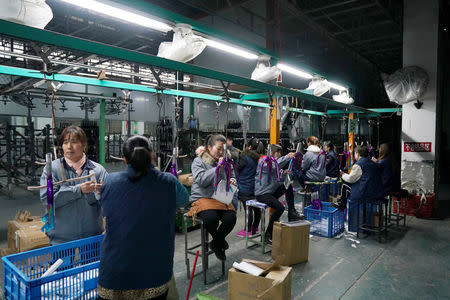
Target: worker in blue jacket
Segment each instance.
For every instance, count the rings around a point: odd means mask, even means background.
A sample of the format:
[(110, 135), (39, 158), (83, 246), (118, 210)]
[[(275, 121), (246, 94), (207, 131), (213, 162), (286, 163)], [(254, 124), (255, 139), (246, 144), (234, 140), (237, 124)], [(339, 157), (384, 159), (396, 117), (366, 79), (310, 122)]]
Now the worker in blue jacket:
[(173, 265), (175, 230), (175, 213), (176, 207), (182, 207), (189, 202), (189, 194), (181, 183), (171, 174), (158, 171), (153, 164), (154, 157), (152, 146), (144, 136), (132, 136), (124, 143), (122, 148), (125, 162), (128, 166), (126, 171), (110, 174), (104, 182), (101, 194), (101, 203), (106, 221), (106, 232), (101, 249), (98, 284), (98, 291), (99, 299), (131, 299), (135, 300), (154, 299), (166, 299), (171, 279), (173, 275)]

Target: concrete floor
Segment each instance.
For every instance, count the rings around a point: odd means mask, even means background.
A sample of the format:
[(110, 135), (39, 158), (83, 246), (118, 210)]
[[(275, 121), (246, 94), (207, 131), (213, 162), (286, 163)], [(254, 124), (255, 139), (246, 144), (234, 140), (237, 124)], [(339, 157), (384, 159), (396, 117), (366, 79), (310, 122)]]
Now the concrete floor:
[[(309, 262), (293, 266), (292, 299), (436, 299), (450, 299), (450, 286), (448, 285), (450, 277), (450, 219), (438, 221), (425, 220), (408, 217), (406, 230), (390, 231), (387, 242), (381, 244), (371, 237), (359, 239), (359, 245), (349, 240), (346, 235), (331, 239), (316, 237), (310, 237)], [(28, 192), (21, 188), (15, 188), (11, 198), (0, 192), (0, 248), (6, 245), (6, 222), (13, 217), (18, 209), (27, 209), (33, 214), (42, 214), (43, 210), (37, 194)], [(204, 286), (201, 274), (194, 277), (190, 298), (194, 300), (197, 293), (202, 292), (227, 300), (227, 276), (221, 279), (221, 269), (219, 261), (212, 255), (209, 262), (208, 281), (217, 281)], [(233, 262), (246, 258), (268, 261), (272, 260), (270, 254), (263, 255), (256, 249), (245, 249), (245, 242), (234, 234), (243, 228), (244, 211), (238, 210), (238, 224), (228, 238), (230, 248), (227, 252), (226, 274)], [(189, 282), (186, 277), (186, 268), (184, 258), (184, 235), (176, 234), (176, 250), (174, 260), (174, 273), (181, 300), (185, 299)], [(188, 233), (190, 241), (198, 241), (200, 237), (199, 229)], [(121, 164), (107, 165), (108, 172), (122, 169)], [(3, 274), (0, 281), (1, 290), (0, 299), (3, 292)], [(197, 271), (201, 270), (201, 260), (197, 264)], [(191, 257), (191, 269), (194, 257)], [(0, 274), (4, 273), (1, 265)]]

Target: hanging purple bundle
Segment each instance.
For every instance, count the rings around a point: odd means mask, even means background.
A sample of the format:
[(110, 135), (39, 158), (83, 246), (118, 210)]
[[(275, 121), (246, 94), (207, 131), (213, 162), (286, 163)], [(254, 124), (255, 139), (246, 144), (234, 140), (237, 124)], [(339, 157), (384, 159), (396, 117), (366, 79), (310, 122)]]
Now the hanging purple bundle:
[(232, 169), (234, 170), (237, 180), (239, 181), (238, 175), (237, 171), (238, 169), (233, 160), (225, 157), (217, 166), (215, 172), (214, 190), (215, 192), (218, 184), (218, 180), (221, 167), (225, 172), (226, 180), (227, 182), (226, 189), (227, 193), (230, 189), (230, 185), (232, 173)]
[(302, 162), (303, 158), (303, 155), (300, 153), (295, 153), (294, 157), (290, 160), (290, 162), (288, 170), (291, 171), (296, 171), (301, 169)]
[(311, 204), (313, 209), (318, 210), (322, 210), (322, 207), (321, 203), (319, 199), (316, 199), (312, 201)]
[(317, 168), (319, 166), (320, 156), (323, 155), (325, 156), (324, 165), (324, 167), (326, 167), (327, 155), (327, 154), (323, 149), (319, 154), (317, 158), (316, 167)]
[(47, 214), (43, 217), (42, 221), (45, 223), (41, 230), (44, 232), (48, 232), (49, 230), (54, 228), (54, 219), (55, 215), (54, 206), (54, 199), (53, 182), (51, 166), (52, 160), (51, 153), (47, 153), (46, 155), (47, 181)]
[(276, 171), (277, 181), (280, 181), (279, 172), (279, 168), (278, 164), (276, 160), (273, 156), (263, 156), (260, 165), (260, 172), (259, 181), (261, 182), (262, 177), (262, 173), (264, 165), (265, 164), (267, 164), (268, 179), (268, 183), (272, 182), (271, 181), (271, 175), (273, 166), (272, 163), (276, 164), (275, 165)]
[(374, 149), (372, 147), (368, 147), (369, 156), (371, 157), (375, 157)]
[(344, 151), (340, 156), (340, 161), (339, 165), (342, 166), (342, 159), (344, 155), (345, 157), (345, 165), (344, 169), (349, 169), (351, 166), (351, 162), (349, 165), (349, 161), (350, 153), (349, 151)]
[(178, 177), (178, 171), (177, 173), (176, 163), (172, 163), (171, 166), (170, 173), (176, 177)]

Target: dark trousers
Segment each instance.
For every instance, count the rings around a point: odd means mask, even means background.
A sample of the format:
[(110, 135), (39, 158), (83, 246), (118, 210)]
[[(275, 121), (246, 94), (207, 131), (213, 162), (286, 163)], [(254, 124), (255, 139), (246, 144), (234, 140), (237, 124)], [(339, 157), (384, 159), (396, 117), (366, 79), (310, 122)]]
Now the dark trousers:
[(302, 172), (297, 178), (298, 178), (299, 184), (303, 187), (305, 187), (305, 181), (312, 181), (306, 176), (306, 172)]
[(346, 208), (348, 196), (350, 195), (351, 189), (351, 185), (347, 183), (343, 183), (342, 185), (341, 192), (341, 197), (339, 206), (343, 209), (345, 209)]
[[(157, 297), (153, 298), (145, 299), (148, 300), (166, 300), (168, 293), (168, 291), (165, 292), (165, 293)], [(103, 298), (99, 296), (97, 299), (98, 300), (109, 300), (104, 298)]]
[[(223, 244), (225, 238), (233, 229), (235, 225), (236, 221), (236, 212), (231, 210), (205, 210), (197, 214), (199, 218), (201, 218), (206, 229), (211, 235), (215, 243)], [(219, 226), (219, 220), (221, 223)]]
[(284, 211), (284, 205), (277, 199), (286, 193), (286, 201), (289, 210), (294, 209), (294, 195), (292, 185), (290, 185), (286, 191), (285, 185), (280, 185), (276, 191), (272, 194), (267, 194), (261, 195), (256, 197), (257, 201), (258, 201), (267, 205), (270, 207), (275, 209), (270, 218), (269, 223), (267, 227), (266, 232), (272, 234), (273, 226), (274, 222), (279, 220)]
[[(253, 207), (249, 207), (247, 230), (249, 232), (251, 232), (252, 228), (257, 228), (259, 225), (260, 220), (261, 216), (261, 212), (260, 209)], [(246, 201), (250, 200), (255, 199), (255, 195), (247, 195), (239, 191), (238, 193), (238, 197), (239, 199), (242, 203), (244, 207), (245, 210), (246, 208)]]

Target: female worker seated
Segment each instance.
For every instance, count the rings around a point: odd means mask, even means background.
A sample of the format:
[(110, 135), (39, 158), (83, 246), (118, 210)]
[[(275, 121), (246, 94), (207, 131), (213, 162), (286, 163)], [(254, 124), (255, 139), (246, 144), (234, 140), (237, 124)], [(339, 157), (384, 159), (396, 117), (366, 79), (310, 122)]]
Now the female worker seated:
[(388, 196), (390, 193), (399, 191), (400, 187), (400, 178), (398, 170), (394, 162), (393, 156), (387, 143), (385, 143), (380, 145), (379, 151), (379, 155), (378, 159), (372, 158), (373, 161), (378, 165), (383, 187), (384, 196)]
[[(64, 178), (69, 179), (86, 176), (95, 171), (95, 175), (96, 183), (88, 179), (63, 184), (54, 187), (54, 195), (55, 227), (46, 232), (50, 240), (51, 245), (61, 244), (70, 241), (101, 234), (103, 230), (101, 207), (94, 193), (100, 193), (102, 181), (106, 178), (107, 174), (106, 170), (99, 164), (92, 161), (86, 157), (85, 153), (87, 149), (87, 137), (84, 131), (80, 127), (74, 126), (69, 126), (64, 129), (60, 137), (64, 157), (54, 160), (51, 165), (52, 170), (53, 182), (60, 181)], [(40, 192), (40, 199), (46, 210), (47, 208), (47, 190), (43, 188)], [(47, 169), (45, 166), (40, 181), (41, 185), (46, 185), (47, 181)]]
[[(207, 137), (204, 151), (199, 156), (195, 158), (191, 166), (193, 178), (193, 183), (191, 189), (191, 196), (190, 201), (193, 202), (190, 210), (188, 216), (197, 216), (202, 219), (205, 227), (212, 237), (210, 246), (219, 260), (226, 260), (225, 250), (229, 248), (225, 238), (232, 230), (236, 222), (236, 213), (232, 204), (225, 204), (213, 198), (217, 164), (221, 163), (223, 159), (224, 145), (226, 142), (225, 136), (216, 134)], [(218, 182), (226, 177), (222, 168), (219, 174)], [(235, 179), (231, 178), (232, 185), (236, 185)]]
[(183, 185), (171, 174), (158, 171), (153, 164), (153, 149), (148, 140), (142, 136), (132, 136), (122, 146), (125, 162), (128, 166), (126, 171), (110, 174), (103, 184), (101, 195), (101, 202), (106, 222), (106, 232), (102, 245), (99, 271), (98, 292), (100, 299), (131, 299), (135, 300), (150, 299), (166, 299), (169, 283), (173, 275), (174, 238), (175, 234), (175, 209), (188, 203), (189, 195)]
[[(262, 157), (258, 162), (258, 166), (255, 178), (255, 192), (256, 200), (269, 206), (270, 207), (275, 209), (275, 211), (271, 216), (265, 234), (265, 240), (270, 243), (272, 240), (273, 223), (279, 220), (284, 211), (284, 205), (277, 199), (285, 194), (288, 207), (288, 218), (289, 222), (301, 219), (294, 206), (294, 195), (292, 185), (289, 185), (288, 190), (284, 185), (282, 180), (278, 181), (277, 174), (277, 170), (275, 164), (272, 162), (271, 172), (269, 174), (267, 164), (263, 160), (267, 157)], [(273, 144), (270, 146), (272, 155), (277, 161), (280, 170), (288, 166), (290, 161), (296, 153), (292, 152), (282, 157), (281, 156), (281, 146)], [(282, 173), (287, 174), (287, 170)]]
[[(341, 194), (342, 195), (340, 200), (337, 204), (333, 204), (333, 206), (339, 208), (339, 210), (344, 211), (347, 204), (347, 199), (351, 201), (352, 211), (355, 212), (359, 204), (360, 203), (379, 199), (383, 197), (383, 192), (381, 180), (377, 165), (368, 158), (369, 154), (367, 147), (363, 146), (357, 146), (354, 154), (356, 162), (353, 166), (350, 174), (342, 173), (342, 180), (344, 181)], [(356, 217), (350, 218), (349, 216), (349, 227), (353, 228), (357, 228), (357, 221)]]
[(338, 178), (340, 174), (339, 169), (339, 162), (336, 155), (335, 151), (335, 147), (331, 141), (325, 141), (323, 144), (323, 149), (326, 153), (327, 155), (326, 168), (326, 176), (332, 178)]
[[(263, 144), (256, 138), (250, 139), (246, 148), (241, 154), (238, 165), (239, 173), (240, 189), (238, 193), (238, 198), (242, 203), (245, 209), (246, 205), (246, 201), (255, 199), (255, 176), (258, 165), (258, 161), (263, 152)], [(247, 234), (252, 235), (257, 233), (261, 214), (260, 209), (251, 206), (249, 209)], [(238, 236), (245, 237), (245, 227), (243, 230), (237, 233)]]
[(303, 157), (302, 166), (302, 173), (299, 180), (301, 187), (305, 185), (304, 181), (311, 181), (320, 182), (325, 180), (326, 174), (326, 164), (325, 153), (322, 152), (319, 146), (320, 144), (318, 139), (314, 136), (307, 137), (307, 151)]

